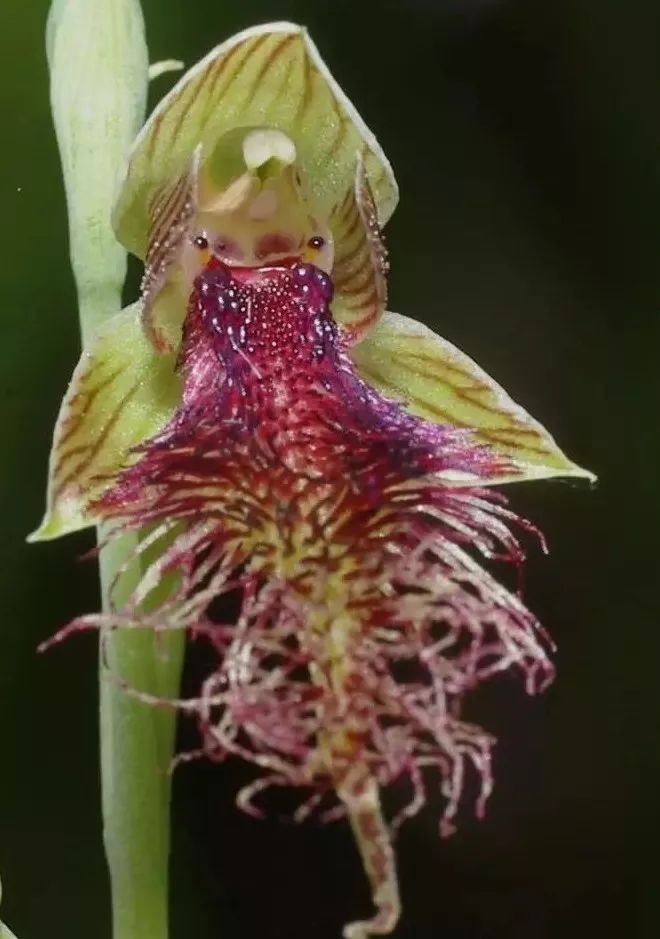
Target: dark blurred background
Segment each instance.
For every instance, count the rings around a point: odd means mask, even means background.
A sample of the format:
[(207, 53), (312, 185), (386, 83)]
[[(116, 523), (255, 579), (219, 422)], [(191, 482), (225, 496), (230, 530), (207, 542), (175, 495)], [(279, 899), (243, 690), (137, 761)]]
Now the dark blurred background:
[[(175, 56), (191, 64), (221, 39), (255, 22), (286, 18), (306, 23), (333, 72), (376, 134), (395, 167), (403, 198), (387, 231), (392, 263), (391, 307), (430, 324), (470, 354), (552, 431), (571, 456), (600, 475), (598, 489), (546, 481), (509, 490), (513, 506), (543, 528), (552, 549), (549, 559), (533, 550), (527, 573), (527, 599), (559, 643), (557, 682), (542, 699), (529, 699), (515, 683), (495, 684), (473, 703), (473, 714), (498, 735), (495, 793), (483, 824), (466, 814), (458, 834), (446, 842), (436, 836), (439, 804), (432, 805), (403, 830), (398, 847), (405, 912), (397, 939), (553, 939), (560, 936), (653, 937), (654, 861), (642, 860), (643, 836), (654, 824), (658, 801), (636, 786), (643, 776), (656, 789), (658, 737), (641, 725), (652, 704), (657, 640), (658, 425), (660, 329), (660, 12), (656, 2), (608, 0), (400, 0), (300, 0), (144, 0), (152, 60)], [(83, 636), (40, 658), (34, 647), (72, 615), (98, 607), (95, 567), (75, 560), (92, 543), (88, 535), (28, 548), (22, 540), (41, 515), (50, 435), (58, 404), (79, 352), (75, 299), (67, 255), (65, 207), (49, 110), (43, 38), (47, 1), (3, 0), (0, 10), (0, 110), (4, 121), (0, 151), (2, 332), (0, 338), (2, 553), (0, 561), (0, 871), (4, 886), (3, 913), (21, 939), (109, 939), (109, 904), (99, 816), (95, 639)], [(173, 939), (338, 939), (341, 923), (370, 909), (366, 887), (346, 826), (296, 828), (245, 818), (232, 805), (244, 768), (195, 764), (177, 772), (174, 802)], [(154, 100), (171, 86), (168, 75), (153, 86)]]

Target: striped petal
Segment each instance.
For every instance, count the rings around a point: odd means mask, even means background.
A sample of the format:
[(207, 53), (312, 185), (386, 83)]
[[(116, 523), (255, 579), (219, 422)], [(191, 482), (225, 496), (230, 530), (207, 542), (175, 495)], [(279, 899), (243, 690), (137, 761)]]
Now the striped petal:
[(493, 474), (487, 481), (492, 484), (555, 477), (577, 477), (594, 482), (596, 477), (567, 458), (544, 427), (511, 399), (504, 390), (473, 361), (454, 346), (414, 319), (388, 312), (369, 336), (350, 352), (362, 377), (387, 396), (405, 401), (412, 413), (437, 423), (471, 428), (478, 439), (513, 462), (518, 471)]
[(56, 425), (50, 459), (47, 506), (46, 514), (40, 526), (30, 537), (30, 541), (48, 540), (94, 524), (95, 520), (87, 510), (87, 504), (107, 488), (114, 474), (135, 460), (129, 450), (157, 432), (174, 411), (180, 400), (179, 380), (175, 377), (173, 356), (156, 356), (141, 327), (138, 304), (134, 304), (107, 322), (99, 332), (88, 350), (83, 352), (62, 404)]
[(150, 309), (168, 277), (168, 272), (171, 266), (178, 257), (182, 238), (194, 213), (192, 203), (194, 183), (192, 169), (191, 167), (162, 191), (154, 202), (152, 213), (152, 223), (141, 290), (144, 307)]
[(377, 210), (363, 161), (360, 157), (357, 164), (354, 186), (330, 216), (329, 224), (335, 247), (335, 255), (332, 276), (336, 294), (332, 307), (335, 320), (344, 327), (350, 344), (357, 342), (378, 322), (385, 309), (387, 294), (386, 276), (388, 268), (387, 255), (378, 222)]
[(354, 186), (356, 154), (364, 153), (364, 170), (371, 188), (380, 225), (384, 225), (396, 206), (398, 192), (391, 168), (375, 138), (329, 72), (304, 28), (290, 23), (273, 23), (249, 29), (222, 43), (190, 70), (160, 103), (136, 140), (130, 159), (128, 171), (114, 215), (115, 228), (120, 241), (136, 255), (145, 258), (153, 204), (165, 186), (183, 175), (198, 144), (208, 153), (222, 136), (237, 127), (264, 126), (280, 129), (294, 140), (302, 172), (320, 217), (326, 218)]
[(143, 328), (148, 338), (159, 352), (170, 352), (177, 348), (180, 340), (180, 330), (185, 312), (187, 297), (178, 269), (181, 247), (196, 209), (197, 197), (197, 172), (200, 152), (198, 148), (182, 174), (165, 186), (154, 201), (151, 212), (151, 224), (141, 290), (141, 311)]

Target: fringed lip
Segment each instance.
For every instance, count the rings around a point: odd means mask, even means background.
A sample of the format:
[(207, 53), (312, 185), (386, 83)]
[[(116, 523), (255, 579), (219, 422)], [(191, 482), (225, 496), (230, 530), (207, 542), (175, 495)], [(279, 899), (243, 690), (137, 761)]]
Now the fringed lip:
[[(370, 386), (359, 376), (331, 310), (334, 286), (326, 271), (295, 258), (265, 268), (230, 267), (212, 258), (193, 283), (177, 365), (181, 380), (181, 404), (160, 431), (132, 451), (133, 462), (114, 475), (90, 506), (95, 516), (116, 527), (110, 538), (130, 529), (143, 532), (128, 566), (139, 564), (143, 572), (131, 597), (119, 610), (77, 618), (44, 647), (82, 629), (99, 628), (104, 641), (115, 629), (148, 629), (159, 635), (184, 629), (191, 640), (210, 642), (213, 662), (195, 694), (186, 699), (161, 699), (129, 685), (123, 675), (112, 676), (127, 693), (150, 705), (174, 708), (197, 721), (201, 744), (193, 754), (221, 761), (232, 755), (249, 761), (260, 773), (236, 798), (247, 813), (261, 816), (264, 793), (272, 786), (294, 786), (302, 793), (294, 820), (349, 818), (371, 886), (376, 913), (372, 919), (346, 926), (344, 937), (359, 939), (392, 931), (400, 910), (392, 841), (401, 824), (439, 796), (443, 802), (439, 834), (450, 835), (476, 779), (475, 814), (481, 818), (493, 786), (491, 759), (495, 738), (460, 715), (464, 698), (478, 685), (510, 670), (521, 674), (529, 694), (542, 690), (553, 677), (548, 637), (518, 596), (495, 581), (478, 560), (505, 562), (519, 572), (525, 555), (515, 530), (536, 531), (507, 508), (505, 499), (482, 485), (507, 471), (506, 457), (479, 441), (471, 430), (424, 421)], [(385, 788), (397, 794), (401, 803), (390, 819), (383, 816), (379, 793)], [(228, 595), (240, 599), (237, 616), (227, 622), (215, 611)]]

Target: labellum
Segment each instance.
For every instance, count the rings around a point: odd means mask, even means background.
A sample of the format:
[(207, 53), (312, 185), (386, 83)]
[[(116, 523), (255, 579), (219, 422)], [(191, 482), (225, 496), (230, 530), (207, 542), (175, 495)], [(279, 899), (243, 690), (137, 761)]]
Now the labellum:
[[(380, 148), (330, 75), (303, 29), (276, 23), (234, 36), (189, 72), (160, 105), (137, 140), (115, 218), (119, 239), (146, 260), (142, 303), (104, 330), (78, 366), (55, 431), (47, 517), (36, 537), (52, 537), (98, 521), (145, 532), (138, 553), (151, 558), (129, 604), (110, 613), (80, 617), (59, 635), (85, 627), (184, 630), (211, 645), (215, 664), (194, 697), (168, 702), (198, 719), (201, 752), (214, 760), (234, 754), (253, 763), (261, 773), (237, 798), (242, 809), (259, 816), (268, 786), (299, 786), (301, 796), (295, 819), (348, 817), (373, 892), (374, 918), (345, 926), (346, 939), (389, 934), (401, 910), (391, 838), (401, 822), (421, 809), (428, 793), (443, 800), (441, 832), (452, 831), (468, 772), (479, 781), (476, 813), (482, 814), (491, 786), (491, 736), (460, 718), (462, 697), (475, 685), (509, 668), (521, 674), (529, 693), (542, 689), (552, 676), (547, 640), (531, 612), (482, 567), (478, 557), (520, 564), (524, 556), (515, 533), (525, 527), (489, 487), (496, 482), (588, 474), (564, 457), (550, 436), (468, 358), (420, 324), (385, 311), (387, 261), (380, 231), (396, 203), (396, 184)], [(218, 597), (241, 597), (236, 620), (224, 621)], [(402, 806), (386, 820), (379, 799), (387, 786)], [(174, 585), (165, 598), (157, 589), (167, 577)], [(163, 702), (127, 687), (148, 703)]]

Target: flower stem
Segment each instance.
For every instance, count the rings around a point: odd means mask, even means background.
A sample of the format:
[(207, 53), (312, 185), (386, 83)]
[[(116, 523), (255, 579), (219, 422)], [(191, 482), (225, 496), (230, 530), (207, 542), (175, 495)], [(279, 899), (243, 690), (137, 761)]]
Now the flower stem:
[[(112, 885), (113, 939), (168, 939), (168, 919), (169, 812), (171, 788), (170, 766), (174, 744), (176, 713), (166, 708), (154, 708), (126, 694), (112, 677), (119, 676), (133, 688), (163, 697), (172, 697), (178, 694), (183, 652), (183, 632), (158, 635), (146, 630), (117, 630), (105, 639), (100, 671), (100, 712), (102, 795), (105, 845)], [(109, 609), (110, 587), (123, 563), (133, 555), (139, 536), (130, 533), (113, 540), (101, 553), (100, 562), (104, 604)], [(119, 576), (112, 592), (112, 604), (119, 609), (135, 586), (140, 574), (141, 563), (135, 559), (127, 572)]]
[[(87, 344), (99, 326), (119, 311), (126, 268), (126, 252), (116, 240), (110, 222), (118, 182), (124, 172), (127, 153), (144, 117), (148, 79), (148, 58), (140, 0), (53, 0), (47, 28), (47, 48), (51, 82), (51, 102), (60, 152), (68, 205), (71, 260), (76, 282), (83, 345)], [(177, 696), (183, 655), (183, 635), (156, 636), (137, 630), (120, 630), (104, 638), (100, 676), (100, 728), (104, 838), (111, 878), (114, 939), (168, 939), (168, 878), (170, 785), (169, 768), (174, 745), (175, 711), (149, 707), (125, 692), (111, 675), (117, 675), (133, 688), (163, 697)], [(140, 558), (134, 553), (139, 533), (118, 537), (100, 552), (100, 562), (104, 609), (109, 609), (111, 586), (113, 604), (120, 610), (140, 577)], [(129, 560), (127, 573), (119, 573)]]

